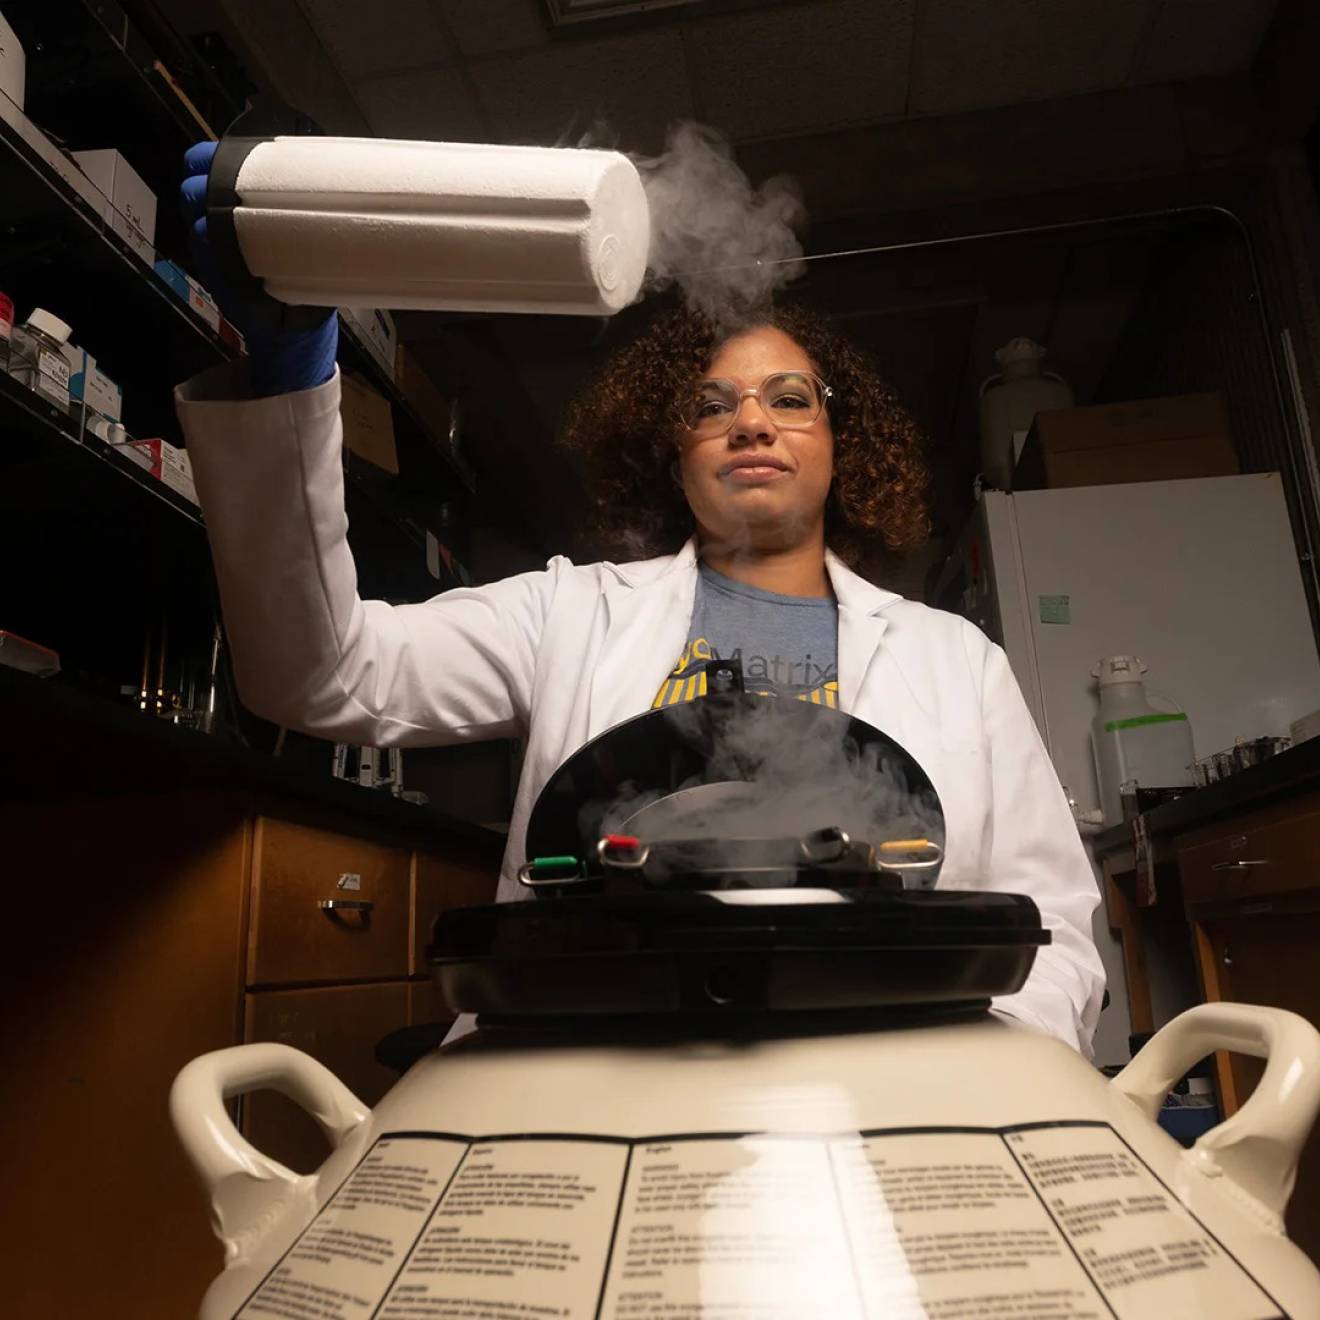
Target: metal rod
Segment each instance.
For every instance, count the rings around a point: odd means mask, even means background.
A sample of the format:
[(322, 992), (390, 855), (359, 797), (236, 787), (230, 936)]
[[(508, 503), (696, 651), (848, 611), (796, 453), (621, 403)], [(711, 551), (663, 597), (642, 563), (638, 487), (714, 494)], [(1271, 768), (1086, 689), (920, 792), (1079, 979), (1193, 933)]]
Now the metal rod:
[(1320, 520), (1320, 508), (1315, 504), (1301, 478), (1298, 447), (1305, 442), (1305, 420), (1294, 410), (1290, 427), (1285, 365), (1280, 363), (1270, 323), (1256, 249), (1247, 223), (1230, 208), (1213, 202), (1146, 211), (1052, 222), (925, 239), (901, 241), (772, 260), (731, 264), (682, 272), (691, 276), (760, 267), (812, 263), (850, 257), (926, 249), (957, 244), (1129, 223), (1213, 214), (1229, 220), (1243, 240), (1255, 296), (1254, 305), (1269, 366), (1270, 384), (1285, 435), (1284, 455), (1295, 498), (1300, 506), (1296, 530), (1300, 530), (1299, 558), (1313, 608), (1320, 611), (1320, 556), (1312, 539), (1312, 518)]
[(1023, 236), (1103, 225), (1194, 215), (1209, 212), (1221, 214), (1233, 221), (1246, 237), (1246, 226), (1233, 212), (1217, 204), (1207, 203), (1113, 216), (1099, 216), (1074, 220), (1060, 221), (926, 239), (902, 241), (771, 260), (728, 264), (714, 267), (687, 270), (679, 273), (697, 275), (753, 268), (815, 262), (855, 256), (914, 250), (994, 239)]

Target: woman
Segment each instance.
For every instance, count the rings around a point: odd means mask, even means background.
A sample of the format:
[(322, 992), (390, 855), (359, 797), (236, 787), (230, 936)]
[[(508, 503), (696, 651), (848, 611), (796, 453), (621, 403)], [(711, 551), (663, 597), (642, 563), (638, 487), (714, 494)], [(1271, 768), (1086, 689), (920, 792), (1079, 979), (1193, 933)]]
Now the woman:
[[(524, 896), (516, 880), (529, 811), (548, 776), (588, 739), (655, 704), (690, 694), (683, 668), (705, 648), (742, 654), (750, 686), (834, 704), (896, 738), (928, 772), (944, 807), (947, 836), (941, 887), (1027, 892), (1053, 934), (1022, 991), (995, 1001), (995, 1009), (1089, 1052), (1104, 978), (1089, 928), (1098, 893), (1065, 799), (1003, 653), (967, 621), (885, 592), (851, 570), (882, 545), (899, 549), (924, 535), (923, 473), (914, 425), (853, 351), (813, 317), (779, 310), (725, 339), (687, 314), (672, 315), (617, 358), (572, 412), (567, 435), (597, 470), (597, 531), (658, 557), (581, 565), (556, 557), (544, 570), (398, 607), (358, 599), (343, 502), (338, 377), (321, 341), (271, 339), (255, 343), (249, 382), (221, 368), (179, 388), (178, 402), (213, 548), (239, 689), (250, 709), (281, 724), (357, 745), (414, 746), (518, 735), (527, 746), (498, 893), (502, 901)], [(746, 660), (762, 656), (764, 678)]]

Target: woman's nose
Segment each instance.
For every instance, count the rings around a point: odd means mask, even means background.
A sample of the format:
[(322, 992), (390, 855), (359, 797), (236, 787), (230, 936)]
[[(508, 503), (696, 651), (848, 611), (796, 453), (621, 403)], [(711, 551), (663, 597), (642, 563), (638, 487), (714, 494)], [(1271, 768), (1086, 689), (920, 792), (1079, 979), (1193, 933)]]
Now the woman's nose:
[(734, 420), (731, 438), (736, 442), (749, 443), (762, 438), (771, 438), (775, 432), (772, 423), (758, 396), (750, 395), (740, 400), (739, 408)]

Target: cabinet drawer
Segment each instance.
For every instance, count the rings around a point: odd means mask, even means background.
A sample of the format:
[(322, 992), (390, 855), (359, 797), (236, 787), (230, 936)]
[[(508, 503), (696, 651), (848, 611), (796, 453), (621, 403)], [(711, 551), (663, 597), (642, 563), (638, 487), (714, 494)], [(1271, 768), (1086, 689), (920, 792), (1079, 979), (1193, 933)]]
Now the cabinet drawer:
[(498, 878), (498, 864), (486, 857), (454, 848), (443, 855), (418, 853), (416, 857), (416, 883), (413, 942), (413, 973), (427, 974), (425, 951), (430, 942), (434, 922), (441, 912), (451, 908), (483, 905), (494, 902)]
[(1320, 812), (1310, 810), (1304, 814), (1258, 813), (1231, 824), (1217, 838), (1178, 848), (1178, 861), (1186, 904), (1223, 903), (1320, 887)]
[[(279, 820), (263, 818), (258, 821), (254, 862), (253, 899), (248, 966), (249, 985), (403, 977), (407, 974), (409, 950), (410, 855), (407, 850)], [(321, 903), (331, 900), (371, 905), (363, 910), (322, 908)]]
[[(281, 1042), (305, 1052), (326, 1066), (364, 1103), (374, 1106), (398, 1078), (374, 1058), (377, 1041), (408, 1023), (411, 987), (405, 981), (379, 984), (249, 993), (246, 998), (244, 1040)], [(258, 1149), (298, 1172), (311, 1172), (324, 1161), (329, 1148), (317, 1125), (297, 1104), (276, 1092), (263, 1090), (249, 1094), (244, 1101), (243, 1131)]]

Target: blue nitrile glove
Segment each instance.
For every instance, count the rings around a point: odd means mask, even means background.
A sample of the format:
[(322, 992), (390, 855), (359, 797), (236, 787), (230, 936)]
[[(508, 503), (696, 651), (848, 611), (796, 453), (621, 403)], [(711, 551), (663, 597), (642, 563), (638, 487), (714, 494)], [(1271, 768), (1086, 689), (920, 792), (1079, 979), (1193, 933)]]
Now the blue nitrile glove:
[(212, 294), (224, 315), (244, 334), (250, 361), (252, 396), (263, 397), (308, 389), (327, 382), (334, 374), (338, 339), (337, 312), (328, 308), (324, 320), (308, 330), (274, 332), (256, 327), (251, 298), (231, 291), (220, 274), (207, 234), (206, 195), (209, 171), (218, 143), (208, 141), (196, 144), (184, 154), (185, 176), (180, 191), (183, 213), (189, 229), (191, 249), (200, 280)]

